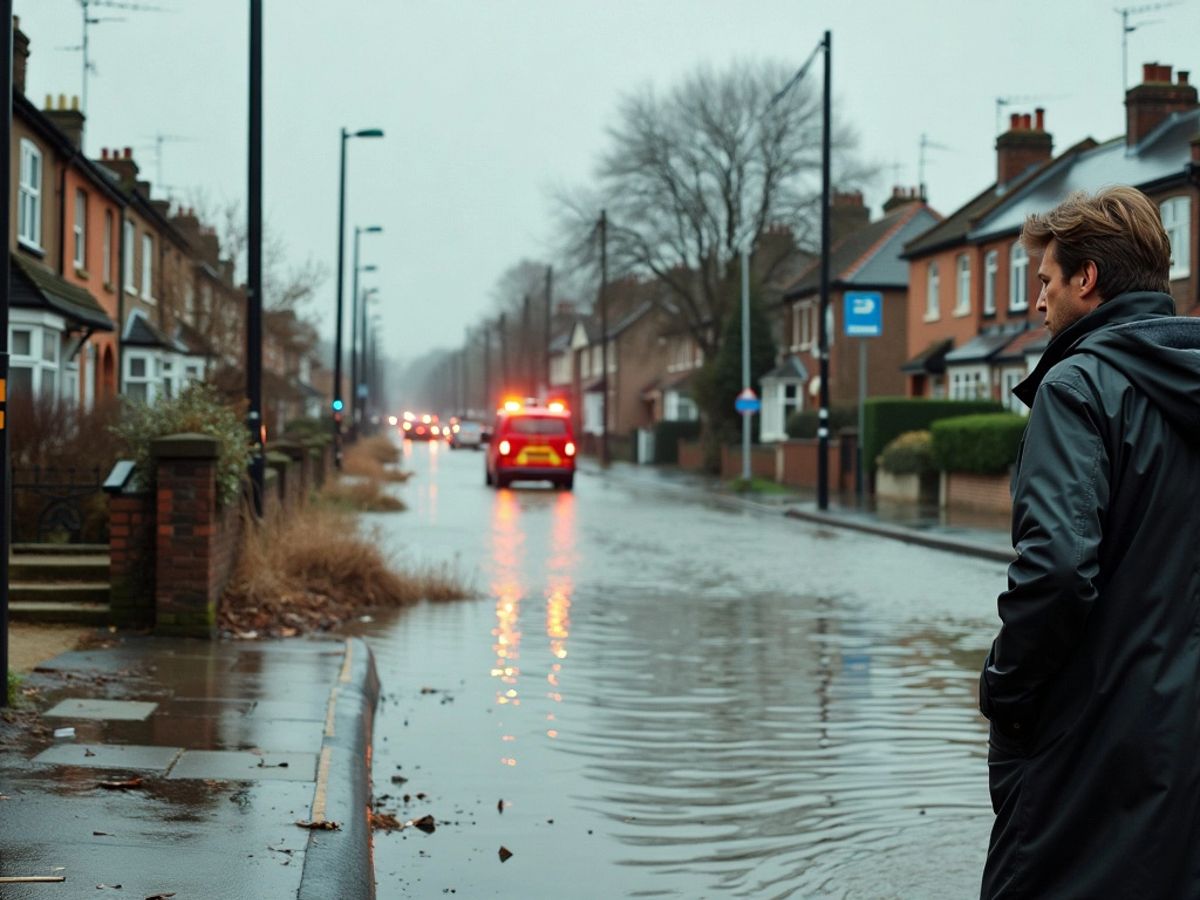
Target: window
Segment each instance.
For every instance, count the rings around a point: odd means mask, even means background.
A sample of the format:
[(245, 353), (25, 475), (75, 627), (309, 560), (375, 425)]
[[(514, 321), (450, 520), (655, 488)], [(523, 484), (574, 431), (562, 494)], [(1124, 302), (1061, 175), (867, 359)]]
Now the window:
[(996, 287), (998, 268), (998, 251), (993, 250), (986, 253), (984, 265), (984, 283), (983, 314), (988, 315), (994, 315), (996, 311)]
[(18, 195), (18, 238), (20, 242), (37, 249), (41, 248), (41, 234), (42, 170), (43, 164), (41, 151), (30, 140), (22, 139), (20, 145), (20, 165)]
[(955, 314), (961, 316), (969, 313), (971, 305), (970, 295), (971, 287), (971, 270), (969, 257), (966, 253), (958, 255), (956, 262), (956, 299)]
[(959, 400), (988, 399), (987, 370), (982, 367), (955, 371), (950, 375), (950, 400)]
[(927, 306), (925, 318), (929, 321), (938, 319), (940, 314), (939, 305), (939, 295), (940, 281), (937, 261), (929, 262), (927, 273)]
[(136, 294), (136, 285), (134, 265), (135, 257), (135, 229), (133, 223), (126, 220), (123, 225), (123, 253), (124, 287), (127, 292)]
[(1181, 196), (1168, 199), (1160, 205), (1160, 214), (1171, 245), (1172, 255), (1169, 277), (1172, 280), (1188, 277), (1190, 273), (1190, 196)]
[(151, 378), (150, 359), (145, 355), (127, 353), (125, 360), (126, 373), (125, 382), (122, 393), (132, 399), (146, 403), (151, 402), (154, 398), (151, 386)]
[(144, 233), (142, 237), (141, 284), (141, 297), (150, 302), (154, 302), (152, 286), (154, 245), (153, 236)]
[(512, 434), (533, 435), (564, 435), (568, 434), (566, 420), (561, 418), (522, 416), (510, 419), (510, 430)]
[(77, 190), (75, 196), (74, 223), (73, 227), (74, 239), (74, 254), (73, 259), (75, 267), (80, 270), (86, 269), (86, 230), (87, 208), (87, 194), (82, 190)]
[(1024, 247), (1018, 242), (1014, 242), (1010, 255), (1009, 309), (1016, 311), (1028, 309), (1028, 256)]
[(113, 218), (111, 210), (105, 211), (102, 257), (102, 271), (103, 283), (107, 286), (112, 285), (112, 249), (113, 227)]
[(12, 329), (10, 345), (13, 356), (32, 356), (32, 335), (31, 331), (23, 329)]

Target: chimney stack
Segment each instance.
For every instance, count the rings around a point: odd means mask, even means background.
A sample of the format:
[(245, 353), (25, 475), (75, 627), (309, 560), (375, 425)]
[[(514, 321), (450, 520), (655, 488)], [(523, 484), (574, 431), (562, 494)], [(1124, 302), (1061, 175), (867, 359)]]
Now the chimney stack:
[(67, 137), (76, 149), (82, 149), (85, 119), (84, 115), (79, 107), (79, 96), (72, 96), (69, 105), (65, 95), (60, 94), (56, 106), (52, 96), (47, 94), (44, 112), (45, 116)]
[(25, 95), (27, 65), (29, 54), (29, 37), (19, 28), (19, 17), (13, 16), (12, 25), (13, 29), (13, 71), (12, 75), (14, 92)]
[(1003, 186), (1033, 167), (1049, 161), (1053, 153), (1052, 137), (1045, 129), (1045, 112), (1042, 107), (1035, 110), (1035, 115), (1013, 113), (1010, 118), (1010, 129), (996, 139), (997, 160), (997, 183)]
[(1126, 137), (1127, 146), (1132, 147), (1138, 144), (1152, 131), (1174, 113), (1190, 111), (1198, 106), (1197, 89), (1189, 84), (1189, 72), (1180, 70), (1177, 83), (1172, 83), (1172, 66), (1149, 63), (1143, 65), (1143, 82), (1126, 91), (1127, 128)]
[(850, 234), (867, 225), (870, 219), (870, 210), (866, 207), (861, 190), (843, 192), (835, 190), (831, 198), (830, 221), (831, 241), (835, 243)]
[(922, 189), (914, 187), (908, 188), (894, 185), (890, 199), (884, 202), (882, 209), (885, 215), (889, 214), (896, 209), (906, 205), (924, 200)]
[(122, 150), (115, 148), (102, 150), (100, 162), (117, 176), (123, 190), (128, 191), (133, 191), (138, 181), (139, 169), (132, 155), (132, 148), (127, 147)]

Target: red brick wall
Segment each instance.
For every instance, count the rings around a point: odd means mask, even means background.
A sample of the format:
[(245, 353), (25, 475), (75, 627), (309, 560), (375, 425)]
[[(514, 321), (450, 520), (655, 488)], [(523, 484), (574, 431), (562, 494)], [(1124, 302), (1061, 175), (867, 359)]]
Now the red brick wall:
[[(778, 445), (783, 456), (782, 483), (790, 486), (815, 489), (817, 485), (819, 440), (814, 438), (785, 441)], [(841, 463), (841, 441), (832, 438), (829, 442), (828, 459), (828, 476), (831, 490), (845, 490), (853, 487), (854, 470), (850, 466), (844, 473)]]
[(954, 507), (1007, 513), (1011, 511), (1010, 476), (1006, 474), (998, 475), (983, 475), (959, 472), (945, 473), (943, 505)]
[(114, 623), (123, 627), (137, 627), (153, 625), (155, 617), (154, 597), (155, 587), (155, 513), (154, 494), (150, 492), (109, 495), (110, 533), (110, 609)]
[[(751, 473), (753, 477), (766, 479), (774, 481), (776, 477), (776, 450), (775, 445), (764, 445), (760, 446), (752, 446), (750, 455)], [(742, 446), (723, 446), (722, 451), (722, 479), (740, 478), (742, 474)]]
[(678, 464), (680, 468), (692, 471), (701, 471), (704, 467), (704, 455), (702, 445), (697, 441), (685, 441), (681, 440), (678, 444)]

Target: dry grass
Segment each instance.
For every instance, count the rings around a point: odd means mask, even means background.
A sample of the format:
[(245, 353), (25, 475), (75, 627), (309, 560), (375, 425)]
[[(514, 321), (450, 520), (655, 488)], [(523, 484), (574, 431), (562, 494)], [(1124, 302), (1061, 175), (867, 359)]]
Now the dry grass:
[(450, 567), (427, 566), (400, 572), (378, 548), (378, 542), (363, 534), (357, 521), (348, 514), (314, 505), (286, 518), (280, 517), (265, 527), (248, 527), (237, 571), (221, 603), (220, 627), (239, 636), (292, 636), (306, 631), (329, 630), (369, 609), (407, 606), (424, 599), (442, 602), (470, 597), (470, 590)]
[(347, 478), (341, 477), (333, 477), (327, 481), (317, 497), (321, 504), (346, 512), (381, 512), (402, 511), (408, 508), (405, 503), (385, 490), (381, 481), (364, 477)]
[(385, 436), (374, 436), (360, 441), (348, 447), (343, 456), (343, 473), (383, 482), (406, 482), (413, 474), (393, 467), (399, 463), (401, 457), (400, 450)]

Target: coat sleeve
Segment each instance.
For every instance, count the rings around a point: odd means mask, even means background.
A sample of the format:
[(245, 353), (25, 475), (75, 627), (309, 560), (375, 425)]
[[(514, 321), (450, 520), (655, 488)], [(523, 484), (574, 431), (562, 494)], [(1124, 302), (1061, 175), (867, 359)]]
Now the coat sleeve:
[(1110, 492), (1108, 455), (1096, 410), (1075, 387), (1058, 381), (1042, 383), (1032, 409), (1013, 491), (1013, 539), (1017, 557), (1008, 570), (1008, 589), (998, 597), (998, 608), (1003, 625), (986, 660), (980, 682), (980, 709), (1002, 732), (1031, 740), (1044, 690), (1077, 645), (1083, 626), (1096, 601), (1099, 552)]

